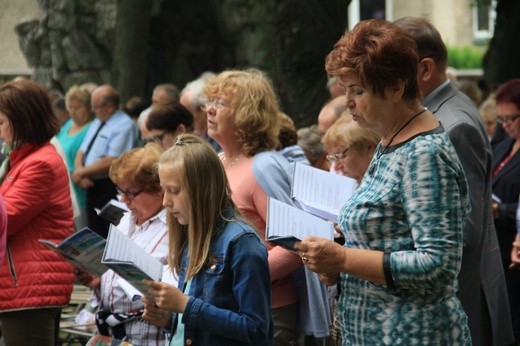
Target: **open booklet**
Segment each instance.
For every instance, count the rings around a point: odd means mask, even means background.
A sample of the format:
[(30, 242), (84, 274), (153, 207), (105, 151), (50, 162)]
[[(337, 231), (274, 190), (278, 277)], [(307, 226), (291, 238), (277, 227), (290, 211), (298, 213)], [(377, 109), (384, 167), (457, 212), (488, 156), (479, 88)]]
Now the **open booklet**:
[(320, 217), (331, 221), (337, 224), (339, 214), (344, 204), (353, 194), (356, 188), (357, 184), (355, 180), (344, 176), (342, 176), (306, 165), (297, 162), (294, 167), (293, 179), (292, 196), (294, 202), (300, 209)]
[(111, 225), (108, 237), (106, 240), (89, 228), (85, 228), (71, 235), (58, 244), (48, 240), (39, 239), (40, 243), (60, 255), (70, 263), (81, 270), (98, 275), (102, 275), (110, 268), (140, 292), (140, 296), (149, 289), (141, 281), (145, 279), (156, 281), (161, 281), (163, 273), (164, 267), (161, 262), (135, 243), (115, 226)]
[(84, 271), (92, 273), (92, 274), (101, 275), (108, 270), (108, 267), (101, 262), (103, 252), (105, 248), (106, 240), (95, 232), (88, 228), (84, 228), (81, 230), (74, 233), (57, 244), (51, 241), (43, 239), (39, 239), (39, 242), (60, 255), (76, 267)]
[(333, 223), (299, 209), (291, 205), (284, 203), (273, 198), (269, 198), (268, 205), (266, 229), (266, 240), (273, 243), (284, 247), (288, 249), (293, 250), (295, 243), (308, 236), (315, 236), (333, 240), (334, 231), (334, 227)]
[(142, 294), (148, 292), (148, 287), (141, 282), (144, 279), (155, 281), (161, 281), (163, 272), (163, 265), (159, 260), (148, 253), (112, 224), (107, 238), (107, 243), (101, 262), (111, 269), (133, 286)]
[(95, 209), (96, 213), (101, 217), (108, 221), (114, 225), (118, 225), (121, 218), (123, 217), (124, 213), (128, 211), (126, 204), (114, 199), (112, 199), (104, 205), (101, 209)]

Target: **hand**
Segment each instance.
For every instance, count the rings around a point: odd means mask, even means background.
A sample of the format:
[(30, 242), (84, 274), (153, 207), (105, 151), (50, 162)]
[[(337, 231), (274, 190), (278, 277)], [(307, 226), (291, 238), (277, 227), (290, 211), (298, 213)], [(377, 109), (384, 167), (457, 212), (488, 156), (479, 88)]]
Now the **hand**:
[(153, 301), (150, 300), (145, 297), (141, 297), (141, 299), (145, 305), (143, 314), (141, 318), (150, 323), (163, 328), (168, 326), (173, 315), (169, 312), (158, 308)]
[(88, 178), (83, 178), (76, 184), (82, 188), (86, 189), (90, 188), (94, 186), (94, 184), (92, 180)]
[(81, 169), (77, 168), (79, 169), (73, 170), (75, 171), (71, 174), (71, 178), (73, 182), (79, 185), (79, 184), (82, 178), (83, 180), (83, 175), (81, 173)]
[(93, 289), (101, 287), (100, 286), (100, 277), (94, 274), (89, 273), (81, 270), (78, 268), (74, 268), (73, 271), (76, 280), (80, 283), (85, 286)]
[(346, 249), (342, 246), (334, 242), (324, 238), (312, 237), (308, 237), (295, 244), (295, 249), (299, 251), (300, 256), (307, 267), (311, 270), (319, 274), (324, 274), (328, 276), (336, 275), (344, 270), (342, 266), (345, 261)]
[(517, 235), (512, 245), (511, 256), (511, 262), (512, 262), (509, 267), (509, 269), (515, 269), (520, 267), (520, 236), (518, 235)]
[(150, 287), (148, 291), (149, 295), (155, 297), (155, 307), (171, 312), (181, 313), (185, 310), (189, 297), (181, 292), (179, 289), (173, 286), (166, 283), (147, 280), (145, 280), (142, 282)]
[(499, 214), (499, 204), (495, 202), (492, 203), (492, 208), (493, 218), (496, 219), (498, 218)]

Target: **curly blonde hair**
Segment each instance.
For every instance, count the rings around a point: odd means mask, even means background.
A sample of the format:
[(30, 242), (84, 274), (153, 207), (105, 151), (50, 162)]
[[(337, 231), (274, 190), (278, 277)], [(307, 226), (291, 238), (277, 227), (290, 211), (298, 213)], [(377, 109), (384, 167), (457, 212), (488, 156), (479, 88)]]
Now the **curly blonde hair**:
[(279, 145), (278, 137), (280, 129), (278, 112), (280, 112), (277, 97), (271, 82), (263, 72), (257, 69), (252, 68), (244, 70), (228, 70), (209, 78), (204, 89), (204, 95), (209, 100), (225, 96), (230, 100), (234, 115), (234, 122), (238, 130), (237, 134), (242, 145), (243, 152), (247, 156), (252, 156), (262, 151), (276, 149)]

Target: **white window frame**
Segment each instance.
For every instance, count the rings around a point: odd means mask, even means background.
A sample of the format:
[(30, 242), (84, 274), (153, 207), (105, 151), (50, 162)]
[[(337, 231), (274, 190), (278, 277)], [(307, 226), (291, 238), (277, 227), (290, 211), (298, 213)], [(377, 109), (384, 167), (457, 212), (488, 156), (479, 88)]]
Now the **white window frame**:
[(489, 39), (493, 37), (496, 17), (496, 0), (492, 0), (489, 9), (488, 18), (489, 26), (489, 30), (478, 30), (478, 6), (474, 6), (472, 10), (473, 16), (473, 32), (475, 39)]
[[(349, 31), (360, 21), (360, 0), (352, 0), (349, 5), (348, 11), (348, 15)], [(393, 21), (393, 0), (385, 0), (385, 12), (386, 20)]]

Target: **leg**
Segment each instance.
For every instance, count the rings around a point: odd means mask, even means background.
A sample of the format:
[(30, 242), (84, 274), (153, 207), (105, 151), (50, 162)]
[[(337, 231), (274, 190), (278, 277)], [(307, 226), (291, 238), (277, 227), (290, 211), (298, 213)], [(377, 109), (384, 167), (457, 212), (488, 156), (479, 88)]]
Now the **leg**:
[(290, 305), (275, 309), (272, 310), (272, 317), (274, 325), (274, 344), (282, 346), (288, 345), (290, 346), (294, 345), (298, 345), (299, 334), (297, 330), (298, 312), (297, 303), (295, 303)]
[(61, 309), (57, 308), (49, 308), (47, 309), (31, 309), (12, 312), (8, 312), (0, 314), (0, 321), (2, 325), (2, 330), (5, 346), (31, 346), (35, 345), (48, 346), (55, 346), (56, 319), (59, 315)]

